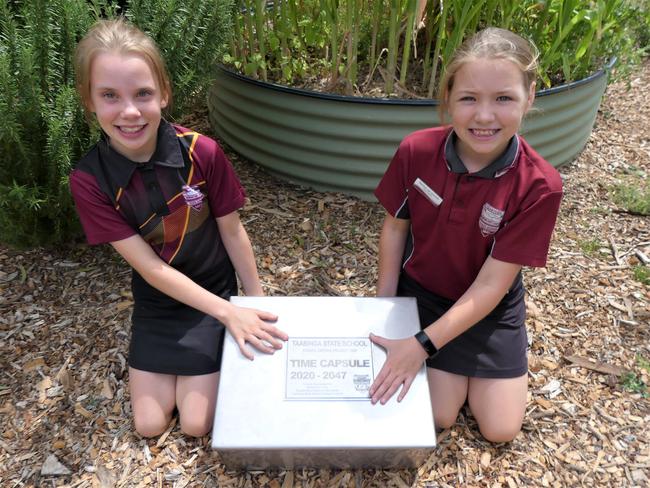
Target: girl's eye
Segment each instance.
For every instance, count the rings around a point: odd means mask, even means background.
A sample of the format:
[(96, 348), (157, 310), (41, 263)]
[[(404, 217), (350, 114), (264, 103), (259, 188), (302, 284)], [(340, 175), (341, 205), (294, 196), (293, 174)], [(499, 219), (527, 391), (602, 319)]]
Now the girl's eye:
[(141, 97), (145, 97), (153, 95), (151, 94), (153, 93), (149, 90), (145, 89), (138, 91), (138, 96)]
[(508, 96), (504, 95), (502, 96), (497, 97), (497, 101), (503, 102), (512, 100), (512, 98)]
[(474, 97), (470, 96), (463, 96), (465, 97), (461, 97), (460, 101), (473, 101), (475, 100)]
[(107, 92), (103, 94), (102, 97), (106, 99), (111, 100), (117, 97), (116, 96), (114, 93), (110, 92)]

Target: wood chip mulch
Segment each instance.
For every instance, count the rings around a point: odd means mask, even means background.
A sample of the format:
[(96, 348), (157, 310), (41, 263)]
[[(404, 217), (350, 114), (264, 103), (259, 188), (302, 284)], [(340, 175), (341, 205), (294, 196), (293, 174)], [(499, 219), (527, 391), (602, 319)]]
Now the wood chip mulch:
[[(146, 440), (135, 434), (130, 419), (126, 367), (131, 302), (129, 269), (108, 247), (92, 248), (77, 243), (61, 250), (13, 250), (0, 246), (0, 487), (258, 487), (351, 487), (466, 486), (513, 487), (534, 486), (650, 486), (650, 402), (646, 385), (650, 385), (650, 288), (633, 275), (650, 255), (649, 217), (628, 213), (613, 202), (612, 187), (621, 181), (647, 187), (650, 160), (650, 62), (627, 81), (610, 84), (589, 144), (575, 162), (560, 169), (565, 181), (565, 196), (547, 268), (526, 270), (529, 310), (528, 329), (531, 337), (529, 402), (523, 430), (511, 444), (493, 445), (483, 440), (469, 411), (462, 412), (455, 426), (439, 435), (439, 446), (419, 469), (338, 471), (330, 469), (257, 472), (229, 471), (210, 448), (209, 438), (195, 439), (182, 436), (174, 422), (162, 437)], [(378, 205), (337, 194), (322, 194), (282, 183), (259, 168), (233, 155), (234, 164), (251, 197), (241, 216), (253, 242), (265, 290), (271, 295), (373, 295), (376, 277), (378, 236), (383, 212)], [(187, 124), (210, 133), (201, 113)]]

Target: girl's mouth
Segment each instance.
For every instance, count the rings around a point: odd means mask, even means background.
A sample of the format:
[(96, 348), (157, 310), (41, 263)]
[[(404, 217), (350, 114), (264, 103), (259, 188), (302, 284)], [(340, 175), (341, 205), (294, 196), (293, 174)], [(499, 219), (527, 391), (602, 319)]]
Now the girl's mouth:
[(124, 134), (130, 135), (133, 134), (137, 134), (144, 130), (147, 124), (143, 124), (145, 125), (131, 126), (116, 126), (119, 131)]
[(490, 137), (496, 134), (499, 130), (500, 129), (470, 129), (470, 131), (474, 136), (479, 137)]

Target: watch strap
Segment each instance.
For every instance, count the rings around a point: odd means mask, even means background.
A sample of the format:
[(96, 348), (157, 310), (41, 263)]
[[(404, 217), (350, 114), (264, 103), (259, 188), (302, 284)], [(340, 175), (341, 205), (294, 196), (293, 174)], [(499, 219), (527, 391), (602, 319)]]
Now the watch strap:
[(430, 358), (434, 356), (439, 352), (437, 347), (433, 343), (426, 333), (421, 330), (414, 336), (426, 352), (428, 357)]

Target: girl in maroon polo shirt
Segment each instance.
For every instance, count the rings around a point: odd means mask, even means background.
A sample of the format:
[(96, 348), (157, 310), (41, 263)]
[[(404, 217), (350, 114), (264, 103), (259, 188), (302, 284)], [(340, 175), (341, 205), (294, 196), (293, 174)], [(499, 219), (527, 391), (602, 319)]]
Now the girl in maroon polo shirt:
[(434, 418), (438, 427), (451, 427), (466, 400), (485, 439), (496, 442), (511, 441), (521, 429), (527, 397), (527, 371), (524, 291), (521, 278), (521, 266), (544, 266), (560, 203), (562, 190), (560, 175), (517, 134), (523, 118), (534, 102), (537, 50), (521, 37), (503, 29), (489, 28), (474, 35), (458, 49), (446, 69), (440, 92), (441, 115), (449, 114), (451, 126), (421, 130), (404, 138), (375, 194), (387, 211), (380, 238), (378, 296), (416, 296), (422, 330), (414, 337), (394, 341), (371, 335), (373, 341), (388, 350), (387, 360), (370, 389), (372, 401), (384, 403), (399, 389), (398, 401), (403, 398), (422, 363), (426, 359)]
[(236, 271), (247, 295), (262, 295), (252, 247), (236, 211), (244, 205), (245, 194), (228, 160), (215, 141), (190, 130), (165, 122), (160, 113), (171, 103), (171, 89), (164, 63), (152, 39), (122, 20), (97, 22), (80, 42), (76, 54), (77, 87), (87, 113), (93, 114), (102, 130), (102, 138), (77, 165), (70, 178), (70, 185), (89, 244), (110, 243), (133, 268), (132, 286), (134, 298), (129, 363), (131, 403), (136, 431), (146, 437), (159, 435), (167, 428), (174, 410), (178, 409), (181, 429), (188, 435), (201, 436), (210, 431), (215, 406), (224, 326), (238, 343), (243, 355), (254, 358), (246, 343), (268, 354), (281, 347), (288, 336), (267, 322), (277, 319), (270, 313), (233, 306), (227, 299), (237, 292)]

